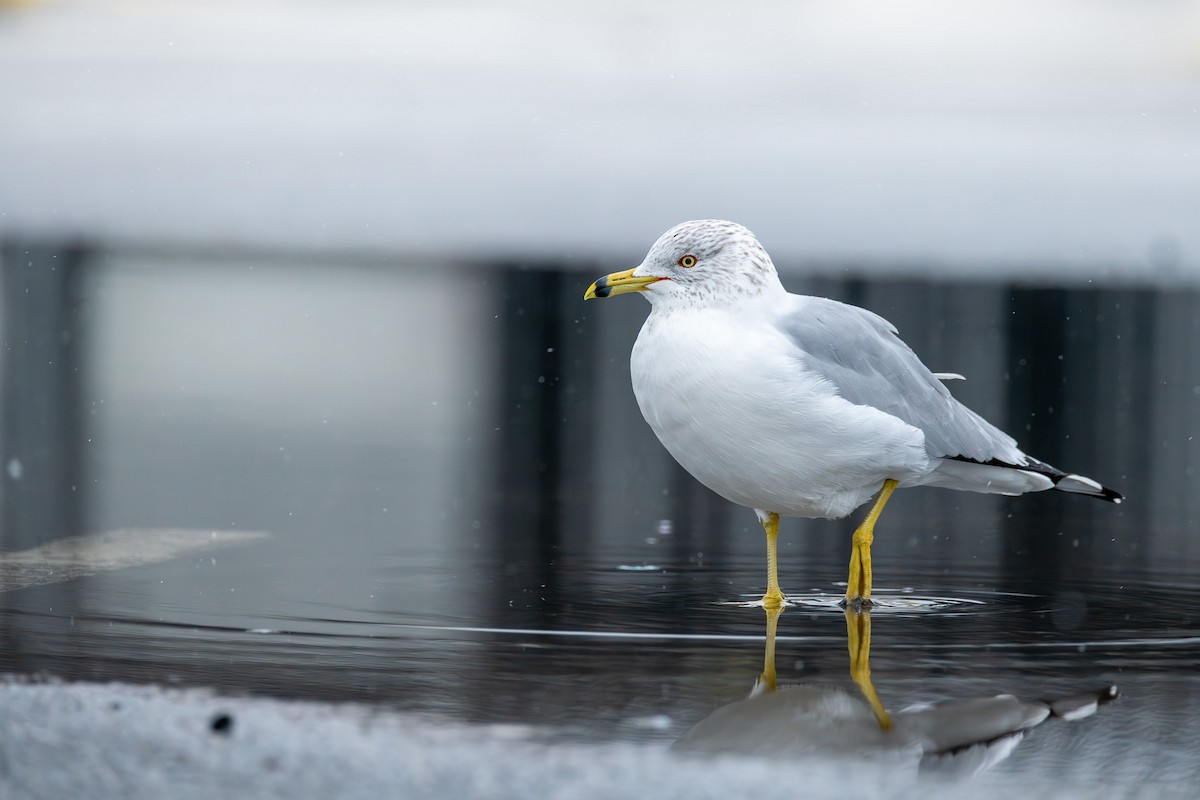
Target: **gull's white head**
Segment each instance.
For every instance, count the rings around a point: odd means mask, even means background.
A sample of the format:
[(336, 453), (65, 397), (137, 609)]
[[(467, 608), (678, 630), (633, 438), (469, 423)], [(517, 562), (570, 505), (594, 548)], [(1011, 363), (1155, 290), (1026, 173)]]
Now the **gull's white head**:
[(726, 304), (736, 299), (783, 291), (775, 268), (768, 254), (750, 231), (739, 224), (723, 220), (697, 220), (681, 223), (663, 234), (651, 248), (642, 263), (634, 269), (602, 277), (590, 286), (584, 299), (600, 298), (631, 292), (642, 292), (650, 302), (686, 306)]

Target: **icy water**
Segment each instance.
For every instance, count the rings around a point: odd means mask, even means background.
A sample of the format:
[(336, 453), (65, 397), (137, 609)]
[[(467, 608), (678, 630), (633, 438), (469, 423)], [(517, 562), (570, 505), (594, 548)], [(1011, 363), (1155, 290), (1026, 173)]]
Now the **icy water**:
[[(362, 701), (450, 720), (510, 725), (546, 741), (670, 743), (719, 708), (747, 697), (764, 671), (767, 616), (750, 604), (765, 588), (763, 536), (752, 514), (712, 496), (673, 466), (639, 418), (628, 387), (627, 352), (646, 309), (635, 297), (598, 308), (578, 300), (592, 273), (580, 270), (300, 272), (225, 264), (212, 274), (127, 259), (102, 262), (87, 283), (86, 371), (80, 401), (87, 441), (81, 449), (84, 533), (133, 530), (135, 554), (55, 575), (62, 563), (11, 558), (53, 538), (7, 541), (0, 605), (0, 671), (11, 674), (204, 686), (288, 698)], [(881, 283), (813, 279), (792, 288), (847, 298), (887, 315), (933, 368), (969, 375), (955, 393), (1015, 434), (1033, 454), (1126, 492), (1121, 507), (1061, 494), (996, 499), (930, 489), (898, 493), (876, 529), (871, 675), (881, 701), (892, 712), (918, 702), (1009, 694), (1045, 701), (1118, 687), (1120, 697), (1083, 721), (1047, 720), (994, 769), (1058, 779), (1176, 785), (1199, 779), (1200, 579), (1195, 429), (1200, 403), (1196, 293), (1187, 291), (1055, 289), (904, 281)], [(793, 602), (778, 621), (773, 660), (779, 686), (812, 685), (858, 694), (850, 673), (846, 618), (836, 603), (846, 571), (853, 521), (784, 521), (780, 581)], [(212, 541), (150, 559), (145, 551), (168, 528), (182, 537), (262, 532), (243, 541)]]

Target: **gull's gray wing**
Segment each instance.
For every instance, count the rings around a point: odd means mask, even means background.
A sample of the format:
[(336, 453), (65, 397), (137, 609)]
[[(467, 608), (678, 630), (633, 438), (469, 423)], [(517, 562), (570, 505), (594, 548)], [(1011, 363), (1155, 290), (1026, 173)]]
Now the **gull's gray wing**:
[(957, 401), (940, 381), (899, 337), (894, 327), (885, 319), (863, 309), (824, 298), (795, 296), (789, 311), (776, 322), (779, 328), (793, 341), (806, 368), (829, 380), (841, 397), (853, 403), (880, 409), (925, 432), (926, 453), (935, 457), (959, 457), (977, 462), (1024, 466), (1031, 462), (1017, 447), (1015, 440)]

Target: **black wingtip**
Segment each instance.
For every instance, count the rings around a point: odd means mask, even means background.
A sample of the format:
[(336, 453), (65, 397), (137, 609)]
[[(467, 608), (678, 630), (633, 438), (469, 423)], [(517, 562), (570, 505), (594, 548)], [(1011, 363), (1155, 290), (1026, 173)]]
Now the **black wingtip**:
[(1038, 473), (1050, 479), (1058, 490), (1070, 493), (1079, 494), (1119, 505), (1125, 499), (1124, 495), (1085, 476), (1065, 472), (1037, 459), (1026, 456), (1027, 464), (1013, 464), (996, 459), (984, 460), (974, 459), (960, 455), (946, 456), (947, 459), (989, 466), (1000, 467)]
[(1067, 492), (1085, 495), (1116, 504), (1120, 504), (1125, 498), (1121, 493), (1104, 486), (1089, 478), (1075, 474), (1064, 474), (1053, 478), (1056, 489)]

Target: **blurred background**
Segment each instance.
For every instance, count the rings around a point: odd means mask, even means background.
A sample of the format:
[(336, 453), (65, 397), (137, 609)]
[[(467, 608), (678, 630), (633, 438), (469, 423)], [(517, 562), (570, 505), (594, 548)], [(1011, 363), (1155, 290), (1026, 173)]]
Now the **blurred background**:
[[(772, 254), (789, 289), (851, 301), (888, 317), (932, 369), (966, 374), (951, 390), (1042, 459), (1125, 492), (1120, 508), (1055, 493), (1013, 500), (923, 489), (894, 499), (876, 534), (876, 579), (886, 589), (1011, 598), (1029, 616), (983, 615), (962, 646), (1049, 640), (1065, 630), (1124, 640), (1129, 590), (1164, 602), (1200, 589), (1200, 5), (1172, 0), (1028, 2), (505, 2), (79, 2), (0, 2), (0, 250), (3, 256), (3, 500), (0, 668), (8, 672), (194, 683), (296, 696), (371, 699), (473, 719), (569, 722), (590, 729), (577, 677), (586, 673), (594, 715), (624, 719), (640, 712), (594, 710), (615, 693), (649, 714), (679, 700), (692, 720), (709, 699), (739, 693), (762, 653), (724, 647), (692, 655), (670, 692), (641, 680), (682, 657), (675, 644), (636, 651), (561, 643), (552, 660), (534, 658), (539, 640), (504, 631), (714, 633), (761, 638), (761, 618), (715, 606), (762, 594), (762, 535), (753, 514), (711, 495), (675, 466), (640, 418), (628, 382), (628, 352), (648, 309), (637, 297), (584, 305), (583, 291), (596, 276), (636, 265), (659, 234), (686, 218), (723, 217), (748, 225)], [(855, 520), (784, 522), (783, 588), (838, 593)], [(76, 575), (48, 575), (43, 548), (64, 538), (132, 530), (144, 533), (117, 571), (73, 551)], [(269, 534), (232, 546), (140, 563), (157, 531)], [(947, 621), (895, 622), (896, 670), (928, 637), (953, 638)], [(842, 645), (797, 657), (795, 670), (841, 671)], [(1173, 606), (1161, 634), (1191, 635), (1195, 604)], [(811, 641), (837, 642), (842, 618), (816, 616)]]

